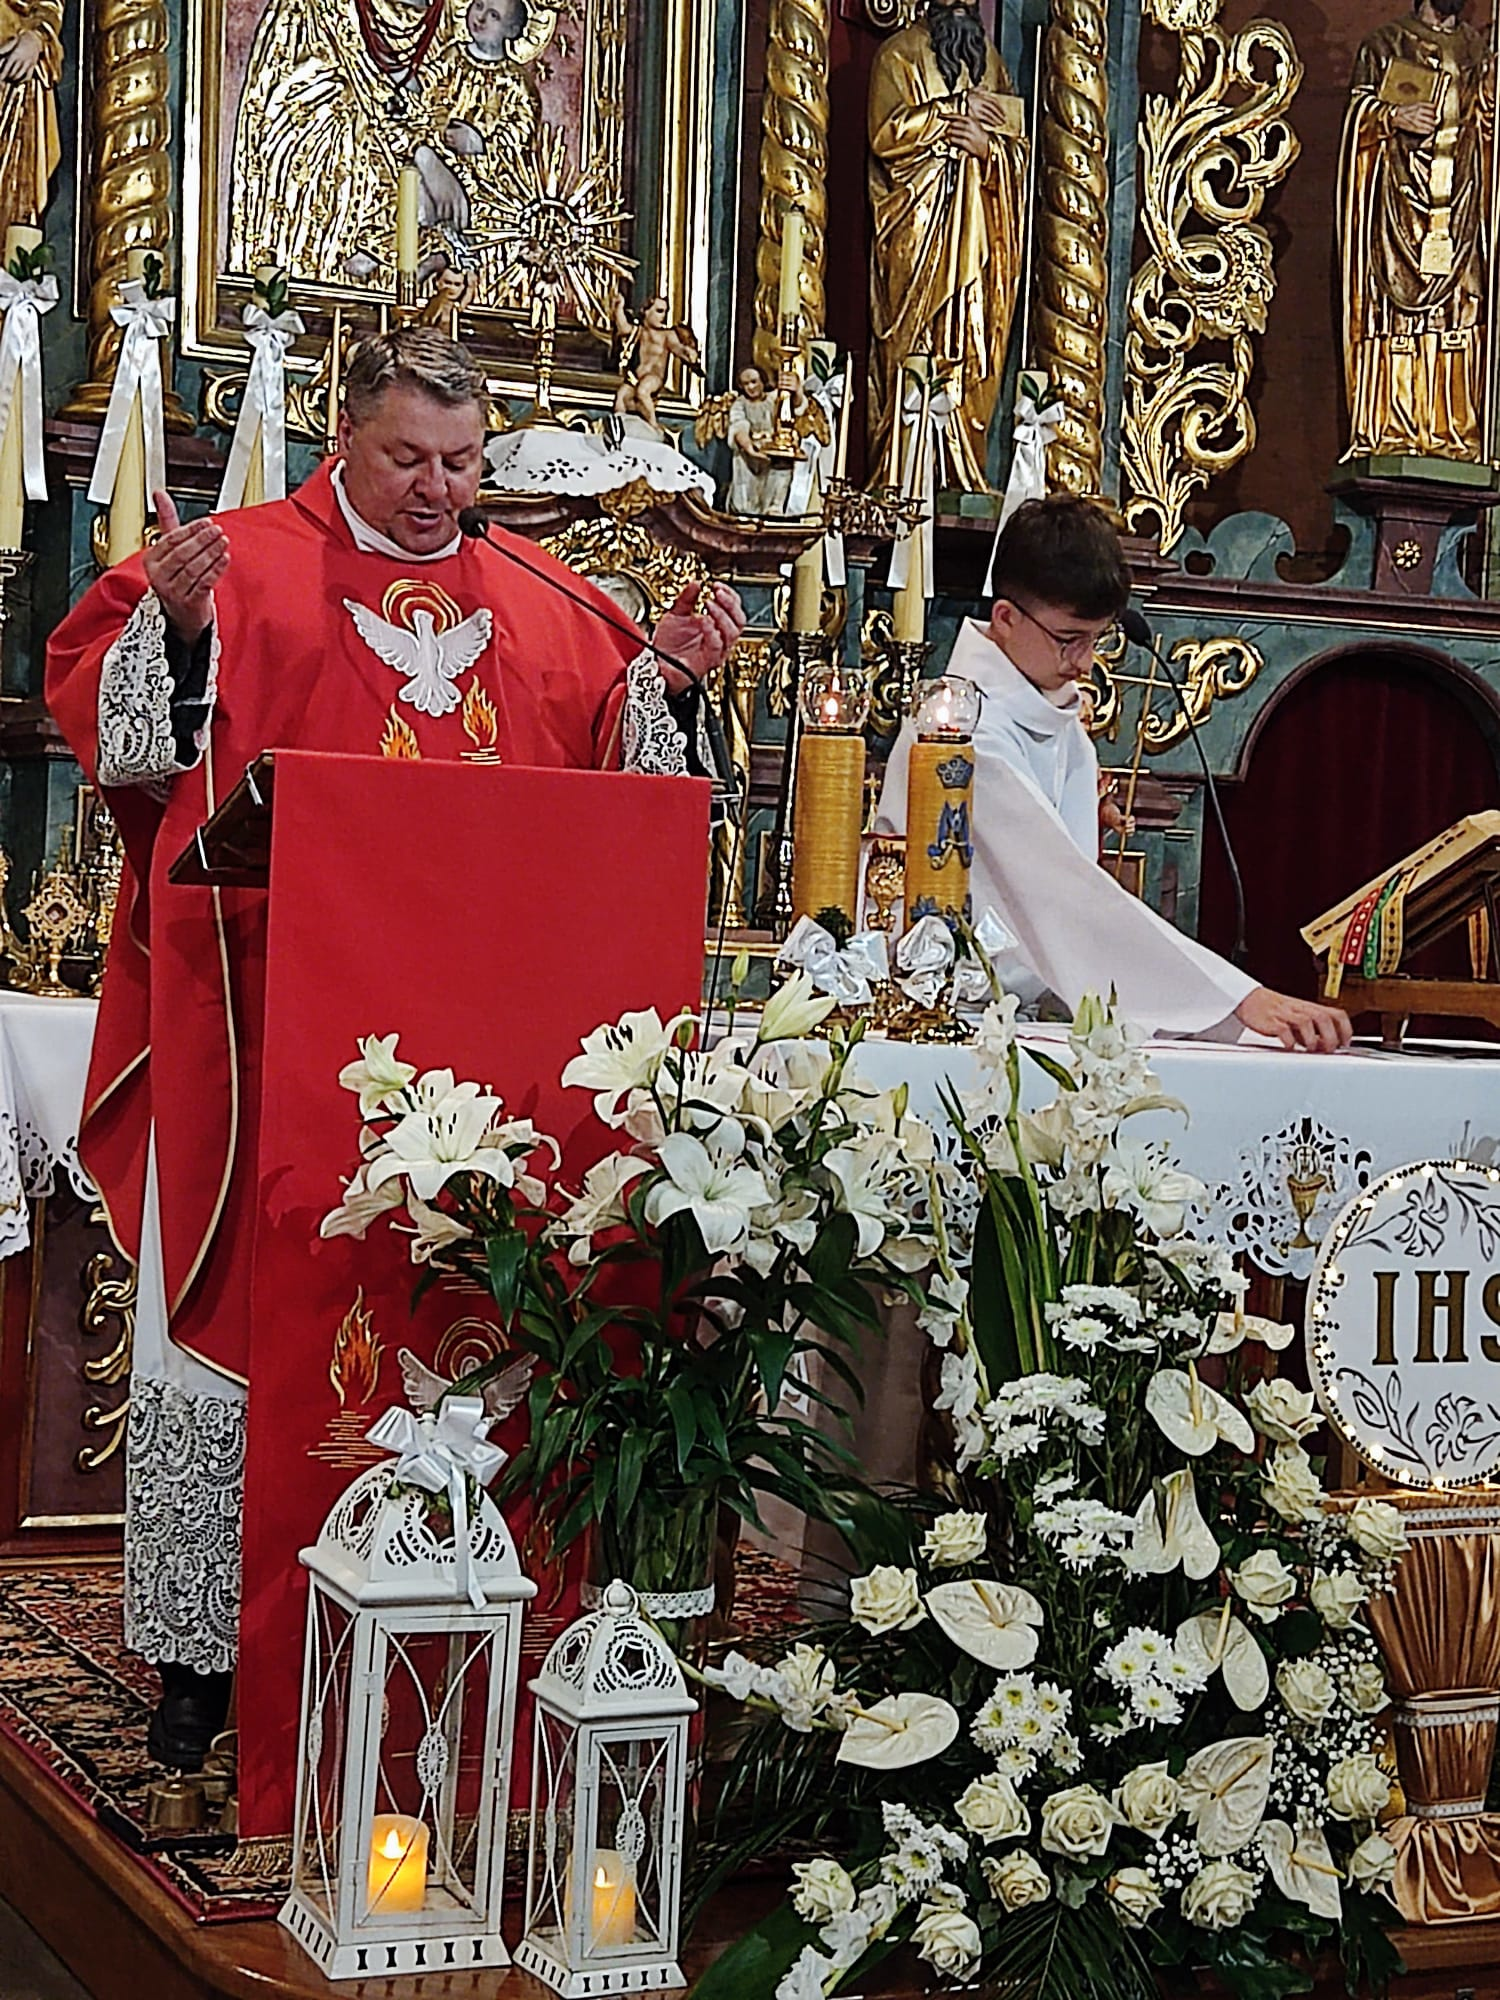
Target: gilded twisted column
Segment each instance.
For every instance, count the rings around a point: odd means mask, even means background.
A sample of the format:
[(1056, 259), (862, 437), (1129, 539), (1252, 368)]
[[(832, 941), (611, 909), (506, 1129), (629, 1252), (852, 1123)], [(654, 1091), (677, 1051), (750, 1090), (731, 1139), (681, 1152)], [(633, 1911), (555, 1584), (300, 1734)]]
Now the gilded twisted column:
[(1107, 0), (1053, 0), (1045, 43), (1042, 111), (1036, 364), (1047, 371), (1050, 394), (1064, 407), (1057, 434), (1048, 452), (1050, 485), (1076, 494), (1098, 493), (1102, 483), (1107, 314), (1108, 162)]
[[(131, 249), (155, 250), (165, 258), (172, 231), (167, 8), (163, 0), (96, 0), (90, 27), (91, 112), (89, 158), (90, 291), (88, 312), (89, 378), (74, 393), (64, 414), (101, 416), (107, 403), (121, 336), (110, 315)], [(193, 428), (170, 389), (167, 396), (167, 421), (175, 428)]]
[(781, 248), (781, 215), (788, 206), (797, 206), (805, 219), (805, 242), (801, 286), (803, 337), (820, 338), (825, 326), (824, 264), (827, 216), (829, 0), (771, 0), (761, 155), (761, 198), (754, 307), (753, 360), (773, 377), (779, 365), (777, 301)]

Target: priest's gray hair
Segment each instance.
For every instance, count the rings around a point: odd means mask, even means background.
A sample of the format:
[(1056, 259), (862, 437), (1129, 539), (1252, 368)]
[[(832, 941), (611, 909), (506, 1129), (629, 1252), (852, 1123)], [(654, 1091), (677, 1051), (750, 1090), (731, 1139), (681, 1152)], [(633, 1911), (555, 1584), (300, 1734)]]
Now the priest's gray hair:
[(343, 407), (356, 426), (370, 415), (387, 388), (398, 383), (413, 386), (443, 405), (455, 407), (470, 403), (484, 405), (488, 397), (484, 374), (466, 348), (431, 326), (407, 326), (367, 337), (356, 348), (344, 376)]

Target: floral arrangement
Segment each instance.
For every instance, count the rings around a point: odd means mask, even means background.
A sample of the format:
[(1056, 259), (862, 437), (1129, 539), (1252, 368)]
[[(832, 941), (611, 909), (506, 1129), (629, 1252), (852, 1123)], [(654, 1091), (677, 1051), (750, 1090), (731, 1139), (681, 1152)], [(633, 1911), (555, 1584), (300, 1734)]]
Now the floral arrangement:
[(359, 1098), (360, 1162), (322, 1233), (362, 1235), (378, 1217), (407, 1232), (425, 1284), (454, 1273), (486, 1286), (499, 1305), (508, 1351), (455, 1387), (471, 1394), (525, 1352), (539, 1364), (529, 1394), (530, 1433), (496, 1490), (539, 1500), (556, 1550), (594, 1530), (600, 1570), (666, 1596), (691, 1590), (705, 1579), (720, 1505), (755, 1519), (759, 1492), (836, 1520), (853, 1465), (832, 1434), (812, 1423), (830, 1371), (859, 1392), (853, 1351), (878, 1322), (880, 1297), (894, 1290), (922, 1296), (913, 1276), (934, 1254), (924, 1218), (933, 1133), (905, 1112), (905, 1093), (860, 1088), (849, 1067), (860, 1033), (832, 1027), (823, 1043), (806, 1040), (834, 1005), (800, 975), (771, 997), (752, 1034), (733, 1032), (707, 1050), (696, 1018), (633, 1012), (587, 1036), (562, 1081), (593, 1093), (596, 1118), (622, 1139), (569, 1188), (560, 1177), (558, 1145), (526, 1120), (509, 1119), (499, 1097), (442, 1069), (421, 1074), (398, 1056), (396, 1035), (366, 1040), (339, 1080)]
[(757, 1714), (727, 1789), (763, 1844), (794, 1832), (836, 1849), (798, 1866), (792, 1904), (727, 1955), (697, 1989), (701, 2000), (817, 2000), (861, 1981), (878, 1955), (906, 1943), (946, 1982), (1046, 2000), (1112, 2000), (1158, 1993), (1158, 1970), (1206, 1965), (1242, 2000), (1269, 2000), (1312, 1984), (1295, 1957), (1337, 1939), (1351, 1991), (1384, 1986), (1396, 1959), (1385, 1935), (1394, 1852), (1379, 1829), (1393, 1789), (1377, 1753), (1385, 1681), (1360, 1608), (1388, 1585), (1405, 1537), (1395, 1508), (1371, 1498), (1332, 1514), (1305, 1442), (1321, 1423), (1311, 1394), (1266, 1371), (1266, 1350), (1285, 1346), (1292, 1331), (1243, 1312), (1244, 1284), (1223, 1252), (1184, 1233), (1197, 1185), (1128, 1131), (1138, 1113), (1165, 1105), (1133, 1034), (1093, 1002), (1077, 1016), (1064, 1062), (1040, 1059), (1060, 1088), (1045, 1110), (1024, 1111), (1012, 1001), (991, 1007), (978, 1037), (981, 1088), (948, 1099), (966, 1190), (932, 1170), (935, 1260), (921, 1319), (942, 1355), (938, 1407), (949, 1415), (955, 1452), (950, 1504), (867, 1507), (849, 1540), (864, 1568), (850, 1583), (848, 1616), (772, 1663), (732, 1656), (716, 1677)]

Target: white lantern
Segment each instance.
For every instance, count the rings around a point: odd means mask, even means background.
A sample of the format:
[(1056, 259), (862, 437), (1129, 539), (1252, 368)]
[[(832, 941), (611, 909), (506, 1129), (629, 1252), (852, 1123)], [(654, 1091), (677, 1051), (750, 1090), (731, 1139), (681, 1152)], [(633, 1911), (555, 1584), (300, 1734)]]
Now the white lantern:
[(515, 1962), (570, 1999), (683, 1985), (677, 1957), (685, 1809), (688, 1718), (697, 1710), (669, 1646), (640, 1614), (635, 1591), (616, 1581), (605, 1592), (600, 1609), (579, 1619), (558, 1638), (530, 1687), (536, 1701), (525, 1931)]
[(436, 1417), (389, 1410), (369, 1435), (402, 1456), (361, 1473), (331, 1511), (315, 1546), (300, 1553), (310, 1575), (291, 1890), (279, 1918), (331, 1978), (370, 1977), (507, 1965), (499, 1930), (523, 1605), (536, 1586), (522, 1575), (511, 1532), (483, 1487), (504, 1459), (483, 1437), (489, 1426), (480, 1398), (449, 1399)]

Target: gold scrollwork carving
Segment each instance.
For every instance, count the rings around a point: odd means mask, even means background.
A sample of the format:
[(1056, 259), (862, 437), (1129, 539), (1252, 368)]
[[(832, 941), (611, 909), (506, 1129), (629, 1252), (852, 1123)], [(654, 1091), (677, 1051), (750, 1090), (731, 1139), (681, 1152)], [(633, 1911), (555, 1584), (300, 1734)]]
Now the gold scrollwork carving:
[(1108, 155), (1107, 0), (1053, 0), (1044, 49), (1038, 269), (1037, 365), (1047, 371), (1050, 395), (1063, 406), (1055, 439), (1047, 450), (1051, 485), (1079, 495), (1100, 492), (1103, 474), (1103, 431), (1108, 303)]
[(640, 603), (626, 603), (625, 608), (645, 624), (653, 623), (686, 588), (707, 582), (708, 570), (696, 557), (658, 542), (648, 527), (636, 518), (623, 518), (612, 514), (575, 522), (541, 544), (574, 571), (597, 581), (602, 578), (618, 579), (622, 587), (613, 593), (624, 599), (638, 592)]
[[(79, 1323), (84, 1335), (111, 1343), (106, 1352), (89, 1356), (81, 1363), (81, 1376), (94, 1395), (80, 1419), (84, 1430), (102, 1441), (81, 1446), (75, 1455), (75, 1468), (82, 1475), (99, 1471), (123, 1449), (130, 1402), (128, 1387), (131, 1367), (137, 1288), (135, 1268), (121, 1260), (112, 1248), (92, 1255), (82, 1273), (85, 1292)], [(126, 1393), (115, 1402), (110, 1395), (126, 1384)], [(95, 1211), (92, 1220), (103, 1221), (103, 1209)]]
[[(1151, 0), (1150, 13), (1180, 38), (1180, 73), (1176, 96), (1152, 95), (1144, 101), (1139, 137), (1143, 202), (1140, 220), (1150, 251), (1132, 278), (1126, 335), (1122, 462), (1127, 518), (1134, 529), (1157, 532), (1163, 552), (1177, 543), (1191, 494), (1246, 456), (1257, 432), (1246, 394), (1254, 358), (1253, 335), (1262, 332), (1275, 287), (1270, 236), (1256, 220), (1268, 190), (1285, 178), (1301, 147), (1285, 116), (1302, 81), (1303, 67), (1287, 29), (1272, 20), (1253, 20), (1231, 37), (1217, 25), (1218, 0)], [(1195, 215), (1209, 228), (1183, 233)]]
[[(1145, 751), (1154, 754), (1166, 750), (1187, 737), (1189, 716), (1194, 727), (1201, 725), (1217, 700), (1234, 698), (1249, 689), (1264, 667), (1263, 655), (1251, 641), (1230, 634), (1201, 639), (1185, 638), (1174, 643), (1169, 654), (1184, 695), (1181, 705), (1170, 689), (1162, 689), (1162, 706), (1153, 706), (1144, 723)], [(1096, 737), (1116, 735), (1123, 712), (1125, 689), (1132, 685), (1147, 687), (1145, 676), (1118, 673), (1120, 652), (1111, 657), (1096, 653), (1092, 683), (1094, 703), (1089, 723), (1090, 733)]]
[(781, 362), (777, 313), (781, 244), (781, 216), (787, 207), (797, 207), (805, 221), (801, 293), (802, 337), (820, 338), (825, 324), (824, 264), (827, 217), (829, 0), (771, 0), (761, 159), (761, 194), (752, 351), (754, 362), (773, 377)]

